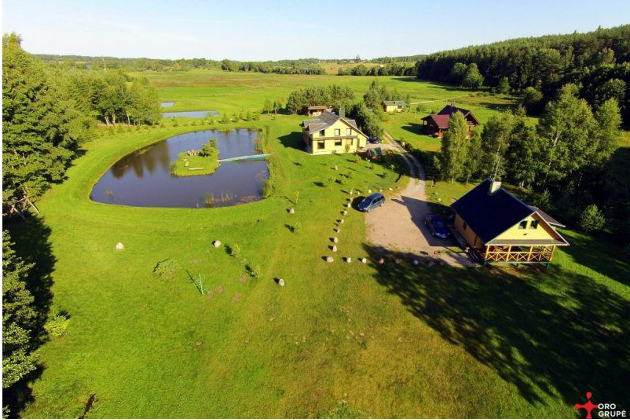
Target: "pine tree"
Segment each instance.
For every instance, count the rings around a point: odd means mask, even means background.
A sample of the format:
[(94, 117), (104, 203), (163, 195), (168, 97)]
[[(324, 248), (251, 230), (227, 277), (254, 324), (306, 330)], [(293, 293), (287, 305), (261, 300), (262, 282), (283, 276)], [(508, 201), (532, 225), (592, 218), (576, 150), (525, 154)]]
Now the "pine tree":
[(3, 389), (10, 387), (36, 368), (37, 354), (33, 351), (32, 340), (33, 330), (36, 319), (36, 313), (33, 306), (33, 297), (26, 287), (25, 280), (32, 266), (23, 262), (13, 251), (8, 232), (3, 230), (3, 279), (2, 283), (3, 295), (3, 332), (2, 336), (3, 346)]

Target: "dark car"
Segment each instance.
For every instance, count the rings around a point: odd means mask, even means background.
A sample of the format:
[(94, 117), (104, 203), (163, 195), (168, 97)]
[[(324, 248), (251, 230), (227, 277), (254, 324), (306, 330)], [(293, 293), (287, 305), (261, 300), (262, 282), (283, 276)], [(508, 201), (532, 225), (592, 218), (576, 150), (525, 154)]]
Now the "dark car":
[(385, 197), (379, 193), (375, 193), (363, 199), (357, 206), (357, 209), (364, 212), (368, 212), (375, 208), (383, 205), (385, 201)]
[(368, 143), (375, 144), (380, 144), (381, 142), (381, 141), (378, 137), (374, 136), (369, 136), (367, 140)]
[(445, 239), (450, 235), (443, 220), (440, 216), (431, 214), (427, 214), (424, 218), (424, 222), (425, 224), (431, 232), (433, 236), (438, 238)]

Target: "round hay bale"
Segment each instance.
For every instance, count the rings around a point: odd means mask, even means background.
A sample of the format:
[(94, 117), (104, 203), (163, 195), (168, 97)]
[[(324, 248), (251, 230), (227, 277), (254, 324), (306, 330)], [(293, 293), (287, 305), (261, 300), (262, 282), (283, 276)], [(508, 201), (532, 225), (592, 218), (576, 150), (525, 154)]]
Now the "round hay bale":
[(122, 250), (124, 249), (124, 245), (120, 242), (119, 242), (115, 245), (115, 249), (118, 250)]
[(214, 248), (219, 248), (221, 246), (221, 242), (217, 240), (215, 240), (214, 242), (213, 240), (212, 246), (213, 244)]

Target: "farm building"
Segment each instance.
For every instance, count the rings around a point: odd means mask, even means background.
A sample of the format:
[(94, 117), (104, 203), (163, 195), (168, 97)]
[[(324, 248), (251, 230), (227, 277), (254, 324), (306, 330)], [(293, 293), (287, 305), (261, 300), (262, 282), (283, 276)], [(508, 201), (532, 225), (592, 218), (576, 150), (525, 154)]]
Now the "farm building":
[(424, 127), (426, 133), (435, 137), (442, 137), (444, 133), (448, 128), (449, 121), (452, 115), (456, 112), (461, 112), (464, 116), (468, 124), (468, 135), (470, 135), (473, 128), (479, 125), (479, 122), (471, 111), (456, 107), (454, 103), (446, 106), (437, 114), (432, 114), (422, 119)]
[(455, 215), (453, 223), (457, 239), (477, 254), (484, 263), (551, 263), (556, 246), (569, 246), (568, 242), (556, 231), (556, 227), (565, 227), (541, 209), (528, 205), (501, 187), (501, 182), (486, 180), (451, 205)]
[(318, 118), (303, 121), (301, 125), (303, 132), (303, 138), (309, 153), (316, 154), (345, 153), (350, 153), (355, 152), (360, 148), (365, 147), (367, 142), (367, 136), (362, 132), (358, 128), (355, 120), (342, 117), (328, 111), (324, 111)]
[(382, 101), (381, 104), (383, 108), (383, 111), (388, 113), (401, 112), (403, 111), (406, 104), (404, 101)]
[(333, 108), (331, 106), (325, 105), (316, 105), (312, 106), (304, 106), (302, 109), (302, 113), (303, 115), (312, 116), (318, 116), (320, 115), (325, 111), (333, 112)]

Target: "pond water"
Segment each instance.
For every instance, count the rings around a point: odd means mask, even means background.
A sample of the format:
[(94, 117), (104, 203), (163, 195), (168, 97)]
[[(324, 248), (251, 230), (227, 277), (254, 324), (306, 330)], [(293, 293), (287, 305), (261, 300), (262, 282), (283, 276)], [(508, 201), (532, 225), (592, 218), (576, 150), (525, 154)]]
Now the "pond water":
[(174, 106), (174, 102), (161, 102), (160, 105), (162, 107), (170, 107)]
[(220, 114), (216, 111), (183, 111), (181, 112), (166, 112), (162, 113), (162, 118), (205, 118), (209, 116), (218, 117)]
[(175, 136), (129, 154), (114, 164), (93, 188), (90, 198), (96, 202), (144, 207), (183, 207), (194, 208), (230, 206), (260, 200), (262, 196), (262, 187), (269, 174), (266, 160), (250, 160), (223, 162), (212, 175), (181, 177), (173, 176), (170, 171), (170, 164), (177, 159), (179, 153), (193, 149), (199, 149), (213, 137), (217, 139), (221, 159), (259, 154), (255, 149), (255, 141), (260, 132), (253, 130), (239, 129), (226, 132), (214, 130), (198, 131)]

